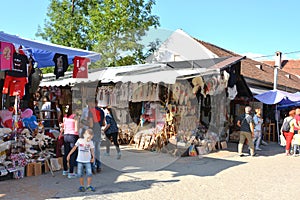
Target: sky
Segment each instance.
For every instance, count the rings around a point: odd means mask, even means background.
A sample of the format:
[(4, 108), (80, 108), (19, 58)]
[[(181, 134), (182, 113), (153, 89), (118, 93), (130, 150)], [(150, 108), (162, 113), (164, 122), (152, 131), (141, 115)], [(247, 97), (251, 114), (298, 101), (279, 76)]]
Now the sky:
[[(246, 55), (251, 58), (259, 58), (265, 60), (272, 60), (276, 51), (282, 51), (284, 59), (300, 59), (300, 40), (299, 36), (300, 30), (299, 22), (300, 18), (300, 0), (198, 0), (156, 0), (156, 4), (153, 8), (152, 13), (160, 17), (160, 29), (171, 33), (177, 29), (181, 29), (193, 37), (216, 45), (242, 55)], [(49, 0), (10, 0), (1, 2), (0, 23), (0, 31), (11, 34), (30, 39), (41, 40), (35, 36), (39, 25), (43, 27), (46, 16)]]

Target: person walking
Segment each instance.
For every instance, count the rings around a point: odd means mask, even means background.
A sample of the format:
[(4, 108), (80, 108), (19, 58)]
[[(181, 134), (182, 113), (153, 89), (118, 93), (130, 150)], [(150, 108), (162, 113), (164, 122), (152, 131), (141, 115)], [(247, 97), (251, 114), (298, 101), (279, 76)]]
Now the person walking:
[(105, 134), (106, 138), (106, 151), (105, 155), (108, 156), (110, 155), (110, 140), (112, 137), (114, 145), (116, 147), (117, 153), (117, 159), (120, 159), (121, 157), (121, 153), (118, 142), (118, 132), (119, 130), (116, 122), (113, 116), (111, 107), (107, 107), (105, 108), (104, 108), (106, 123), (106, 124), (103, 130)]
[(294, 115), (295, 121), (295, 123), (298, 125), (294, 127), (294, 134), (298, 134), (298, 132), (300, 129), (300, 128), (297, 127), (300, 125), (300, 108), (296, 108), (295, 113), (295, 117)]
[(243, 147), (243, 145), (246, 139), (247, 139), (249, 147), (250, 147), (250, 154), (251, 156), (255, 156), (256, 154), (254, 148), (253, 140), (254, 134), (254, 122), (252, 117), (250, 113), (251, 112), (251, 108), (250, 106), (246, 106), (245, 109), (245, 114), (241, 115), (238, 120), (236, 125), (240, 127), (240, 138), (238, 146), (238, 152), (239, 156), (246, 156), (242, 153)]
[[(77, 151), (73, 154), (69, 160), (68, 162), (67, 158), (68, 154), (75, 145), (79, 137), (78, 132), (79, 120), (75, 113), (73, 115), (72, 110), (68, 105), (65, 110), (66, 114), (63, 118), (63, 122), (61, 127), (63, 128), (64, 136), (64, 146), (63, 167), (63, 175), (68, 175), (68, 178), (76, 178), (76, 174), (74, 172), (74, 168), (76, 164)], [(74, 110), (77, 108), (73, 108)]]
[(286, 152), (285, 152), (287, 156), (290, 156), (291, 154), (290, 149), (291, 151), (291, 144), (294, 134), (294, 127), (298, 127), (296, 123), (295, 116), (296, 112), (294, 109), (289, 111), (289, 115), (288, 116), (284, 118), (283, 125), (282, 125), (280, 130), (281, 134), (283, 134), (286, 140)]
[[(85, 192), (86, 190), (95, 192), (95, 188), (91, 185), (92, 181), (92, 172), (91, 163), (94, 163), (94, 144), (92, 141), (93, 136), (93, 132), (92, 129), (87, 129), (83, 134), (83, 138), (79, 138), (75, 144), (75, 145), (69, 153), (67, 157), (67, 161), (70, 161), (70, 159), (73, 153), (78, 149), (77, 164), (77, 176), (79, 177), (80, 185), (79, 189), (77, 189), (81, 192)], [(84, 168), (86, 173), (87, 179), (87, 187), (85, 187), (84, 179), (83, 174), (84, 176)]]
[(259, 151), (263, 150), (260, 148), (260, 144), (262, 139), (262, 129), (263, 119), (261, 115), (261, 110), (262, 109), (258, 108), (256, 109), (255, 110), (255, 114), (253, 118), (254, 124), (255, 125), (254, 130), (254, 137), (253, 142), (255, 146), (255, 150)]
[(101, 138), (101, 128), (104, 122), (104, 111), (99, 107), (95, 105), (95, 99), (92, 98), (88, 100), (89, 113), (88, 115), (89, 127), (93, 129), (94, 135), (93, 140), (95, 148), (95, 157), (94, 162), (92, 166), (92, 169), (93, 173), (100, 173), (102, 169), (101, 168), (100, 152)]

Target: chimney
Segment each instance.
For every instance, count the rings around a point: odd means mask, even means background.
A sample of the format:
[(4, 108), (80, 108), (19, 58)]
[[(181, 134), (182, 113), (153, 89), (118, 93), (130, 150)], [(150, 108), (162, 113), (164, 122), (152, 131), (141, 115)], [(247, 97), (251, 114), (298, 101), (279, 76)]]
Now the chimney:
[(280, 51), (278, 51), (274, 54), (276, 55), (275, 58), (275, 67), (277, 67), (281, 69), (282, 54)]
[(281, 57), (282, 53), (279, 51), (278, 50), (275, 54), (275, 59), (274, 74), (274, 82), (273, 89), (276, 90), (277, 88), (278, 71), (279, 68), (281, 68)]

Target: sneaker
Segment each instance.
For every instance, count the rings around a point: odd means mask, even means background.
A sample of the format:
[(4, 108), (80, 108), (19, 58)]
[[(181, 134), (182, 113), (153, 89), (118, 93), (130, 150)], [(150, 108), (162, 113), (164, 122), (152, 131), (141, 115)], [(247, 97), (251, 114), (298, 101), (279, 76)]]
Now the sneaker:
[(121, 157), (121, 153), (120, 151), (117, 155), (117, 159), (120, 159)]
[(94, 193), (95, 189), (95, 188), (91, 186), (89, 186), (85, 189), (88, 191), (93, 191)]
[(261, 141), (262, 145), (268, 146), (267, 145), (269, 144), (263, 140)]
[(255, 148), (255, 150), (260, 151), (261, 151), (263, 150), (259, 148)]
[(250, 156), (254, 157), (258, 156), (257, 152), (256, 154), (255, 152), (254, 154)]
[(63, 171), (62, 174), (64, 176), (68, 175), (69, 171)]
[(77, 178), (77, 174), (73, 173), (68, 173), (68, 177), (69, 179), (73, 178)]
[(239, 154), (240, 157), (245, 157), (245, 155), (243, 154)]
[(80, 186), (78, 190), (80, 192), (85, 192), (87, 190), (82, 186)]

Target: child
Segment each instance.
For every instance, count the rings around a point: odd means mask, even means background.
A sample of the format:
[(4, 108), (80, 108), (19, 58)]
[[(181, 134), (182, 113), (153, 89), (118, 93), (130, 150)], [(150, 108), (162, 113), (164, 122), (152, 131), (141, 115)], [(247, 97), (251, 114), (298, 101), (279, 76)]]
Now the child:
[[(92, 140), (93, 136), (93, 132), (92, 129), (88, 129), (83, 133), (83, 138), (79, 138), (70, 152), (67, 157), (67, 161), (69, 162), (71, 154), (74, 153), (77, 148), (78, 148), (77, 164), (77, 172), (80, 182), (79, 192), (83, 192), (87, 190), (95, 192), (95, 188), (91, 186), (92, 178), (92, 172), (91, 165), (94, 161), (94, 145)], [(87, 186), (85, 189), (84, 184), (84, 180), (83, 175), (84, 171), (83, 167), (85, 167), (86, 174), (87, 178)]]

